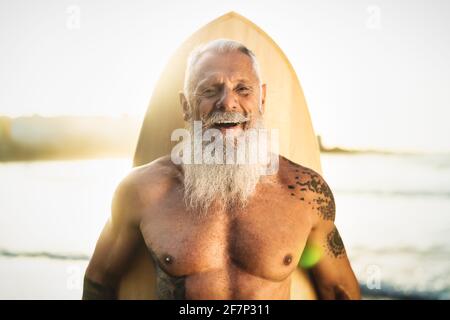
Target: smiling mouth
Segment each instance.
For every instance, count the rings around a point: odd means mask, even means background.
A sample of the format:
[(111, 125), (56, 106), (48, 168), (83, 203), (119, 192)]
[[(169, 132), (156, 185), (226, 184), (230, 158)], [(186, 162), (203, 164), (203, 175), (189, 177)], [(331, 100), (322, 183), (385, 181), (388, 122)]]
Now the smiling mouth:
[(247, 122), (217, 122), (219, 123), (214, 123), (213, 127), (217, 129), (234, 129), (240, 127), (244, 128), (244, 124)]

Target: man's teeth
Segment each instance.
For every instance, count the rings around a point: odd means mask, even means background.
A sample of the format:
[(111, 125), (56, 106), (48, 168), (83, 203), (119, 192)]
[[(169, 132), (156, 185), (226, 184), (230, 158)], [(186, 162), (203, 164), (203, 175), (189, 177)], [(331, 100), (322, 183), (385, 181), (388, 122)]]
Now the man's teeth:
[(217, 125), (222, 126), (234, 126), (240, 124), (240, 123), (224, 122), (222, 123), (217, 123)]
[(222, 124), (241, 124), (247, 121), (237, 121), (239, 122), (231, 121), (222, 121), (214, 123), (219, 125)]
[(242, 124), (239, 122), (218, 122), (220, 123), (215, 123), (215, 126), (219, 128), (233, 128), (238, 126)]

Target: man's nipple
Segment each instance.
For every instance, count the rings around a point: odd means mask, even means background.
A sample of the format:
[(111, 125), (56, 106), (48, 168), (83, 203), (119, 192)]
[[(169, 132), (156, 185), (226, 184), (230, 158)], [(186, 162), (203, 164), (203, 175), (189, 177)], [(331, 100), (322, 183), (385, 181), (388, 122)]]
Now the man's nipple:
[(169, 265), (173, 263), (173, 259), (174, 260), (172, 256), (169, 255), (165, 255), (163, 260), (165, 264)]
[(285, 266), (286, 265), (290, 265), (293, 259), (291, 254), (287, 254), (284, 258), (283, 262)]

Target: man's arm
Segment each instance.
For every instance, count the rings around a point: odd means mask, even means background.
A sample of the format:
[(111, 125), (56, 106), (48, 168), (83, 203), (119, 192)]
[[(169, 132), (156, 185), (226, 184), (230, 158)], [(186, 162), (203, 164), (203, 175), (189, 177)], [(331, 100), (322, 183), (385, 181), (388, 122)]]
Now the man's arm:
[(323, 178), (317, 174), (312, 174), (309, 185), (311, 193), (310, 201), (312, 206), (314, 226), (308, 239), (307, 246), (316, 250), (321, 250), (322, 254), (320, 259), (316, 265), (310, 270), (320, 299), (360, 299), (360, 288), (347, 257), (345, 248), (341, 237), (335, 225), (335, 204), (333, 195), (329, 187)]
[(126, 270), (129, 262), (135, 253), (141, 238), (137, 214), (139, 202), (138, 194), (136, 191), (136, 187), (129, 176), (120, 183), (115, 192), (112, 203), (112, 212), (111, 217), (105, 226), (96, 245), (95, 250), (85, 273), (82, 300), (116, 299), (116, 289), (120, 278)]

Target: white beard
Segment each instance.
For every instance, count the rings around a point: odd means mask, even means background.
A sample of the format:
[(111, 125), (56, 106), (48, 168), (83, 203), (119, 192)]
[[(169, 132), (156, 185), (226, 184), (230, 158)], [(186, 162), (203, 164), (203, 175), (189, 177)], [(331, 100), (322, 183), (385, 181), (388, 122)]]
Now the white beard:
[[(185, 203), (189, 211), (194, 212), (200, 216), (205, 216), (214, 212), (233, 212), (246, 206), (249, 200), (254, 193), (257, 185), (263, 173), (263, 165), (257, 163), (251, 164), (247, 161), (243, 164), (181, 164), (184, 171), (184, 197)], [(229, 149), (235, 152), (237, 148), (233, 141), (224, 140)], [(261, 118), (253, 128), (258, 129), (263, 127)], [(193, 137), (192, 125), (189, 125), (188, 129)], [(225, 159), (226, 146), (224, 146), (223, 151)]]

